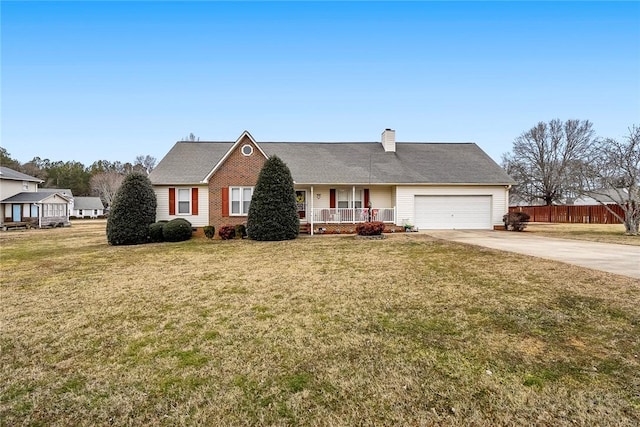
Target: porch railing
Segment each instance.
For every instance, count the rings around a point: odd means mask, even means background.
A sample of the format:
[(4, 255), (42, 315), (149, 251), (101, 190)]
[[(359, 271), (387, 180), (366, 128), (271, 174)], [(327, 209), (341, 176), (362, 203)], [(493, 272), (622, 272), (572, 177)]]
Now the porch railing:
[(313, 223), (334, 223), (338, 224), (345, 223), (354, 223), (370, 221), (379, 221), (391, 223), (395, 223), (395, 208), (314, 208), (313, 211)]

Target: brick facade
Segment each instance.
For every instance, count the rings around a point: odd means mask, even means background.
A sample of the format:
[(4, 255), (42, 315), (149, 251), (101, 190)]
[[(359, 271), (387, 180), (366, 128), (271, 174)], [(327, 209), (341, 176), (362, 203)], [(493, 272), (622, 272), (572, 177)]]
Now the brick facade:
[[(231, 186), (255, 186), (260, 172), (266, 160), (259, 148), (255, 145), (249, 136), (245, 135), (229, 156), (220, 166), (209, 181), (209, 224), (215, 226), (218, 231), (222, 225), (235, 225), (247, 222), (247, 216), (223, 216), (222, 197), (222, 188), (227, 188)], [(253, 153), (249, 156), (243, 155), (241, 150), (244, 145), (250, 145), (253, 149)]]

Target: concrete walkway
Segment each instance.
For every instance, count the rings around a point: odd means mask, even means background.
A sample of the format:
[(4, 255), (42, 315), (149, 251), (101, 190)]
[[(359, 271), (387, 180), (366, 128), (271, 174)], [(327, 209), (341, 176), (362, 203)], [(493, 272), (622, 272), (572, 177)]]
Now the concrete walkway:
[(420, 233), (427, 234), (435, 238), (459, 242), (548, 259), (555, 260), (579, 266), (603, 271), (640, 279), (640, 246), (614, 244), (534, 236), (528, 233), (475, 230), (421, 230)]

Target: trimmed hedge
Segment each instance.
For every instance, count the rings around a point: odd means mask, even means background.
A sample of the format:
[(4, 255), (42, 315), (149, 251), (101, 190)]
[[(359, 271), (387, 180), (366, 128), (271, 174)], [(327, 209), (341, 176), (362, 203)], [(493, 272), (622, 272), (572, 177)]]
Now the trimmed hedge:
[(356, 233), (361, 236), (368, 236), (381, 235), (385, 228), (384, 223), (379, 221), (374, 221), (372, 222), (367, 222), (361, 223), (356, 226)]
[(205, 236), (209, 239), (213, 239), (215, 236), (215, 227), (210, 225), (203, 227), (203, 231)]
[(163, 225), (162, 232), (164, 240), (168, 242), (174, 242), (185, 241), (191, 239), (192, 235), (192, 227), (191, 223), (187, 220), (183, 218), (176, 218)]
[(162, 242), (164, 241), (163, 234), (163, 226), (169, 221), (159, 221), (155, 223), (154, 223), (149, 226), (149, 234), (151, 242)]
[(239, 224), (235, 226), (235, 238), (240, 239), (247, 237), (246, 226), (243, 224)]

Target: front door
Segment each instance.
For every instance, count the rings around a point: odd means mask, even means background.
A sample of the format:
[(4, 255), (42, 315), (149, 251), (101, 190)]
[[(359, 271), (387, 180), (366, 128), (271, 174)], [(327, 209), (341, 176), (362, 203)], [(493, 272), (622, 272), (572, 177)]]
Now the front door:
[(307, 219), (306, 218), (306, 190), (296, 190), (296, 201), (298, 213), (301, 220)]
[(12, 207), (12, 220), (15, 222), (20, 222), (22, 218), (21, 217), (21, 210), (22, 206), (18, 204), (13, 204)]

